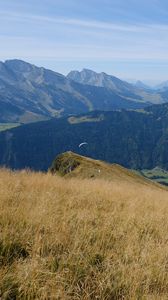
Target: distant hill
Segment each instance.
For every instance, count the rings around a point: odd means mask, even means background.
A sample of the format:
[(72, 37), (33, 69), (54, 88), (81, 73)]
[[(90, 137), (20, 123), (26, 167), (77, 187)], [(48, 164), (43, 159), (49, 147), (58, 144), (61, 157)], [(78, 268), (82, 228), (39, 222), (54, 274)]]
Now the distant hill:
[[(102, 112), (92, 112), (78, 116), (74, 116), (46, 121), (25, 125), (5, 131), (0, 133), (0, 166), (5, 165), (14, 169), (31, 168), (37, 170), (47, 170), (51, 164), (56, 155), (63, 152), (72, 151), (85, 156), (106, 161), (112, 163), (117, 163), (127, 168), (138, 169), (152, 169), (157, 166), (164, 169), (168, 170), (168, 158), (167, 154), (168, 144), (168, 103), (161, 105), (155, 105), (139, 111), (128, 111), (124, 110), (120, 111)], [(79, 144), (85, 141), (89, 144), (79, 148)]]

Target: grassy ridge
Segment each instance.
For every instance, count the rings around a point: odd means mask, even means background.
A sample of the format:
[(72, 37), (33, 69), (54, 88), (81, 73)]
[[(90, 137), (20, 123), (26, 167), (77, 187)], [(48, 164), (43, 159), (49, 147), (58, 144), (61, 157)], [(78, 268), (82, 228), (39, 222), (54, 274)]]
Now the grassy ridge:
[(0, 177), (0, 298), (5, 299), (94, 299), (110, 300), (117, 299), (167, 299), (168, 291), (168, 242), (167, 238), (168, 226), (168, 191), (153, 185), (144, 185), (140, 182), (135, 180), (131, 182), (126, 181), (123, 176), (120, 180), (113, 178), (112, 182), (101, 179), (88, 179), (64, 178), (48, 174), (25, 172), (11, 172), (7, 170), (0, 170)]
[(20, 124), (18, 123), (0, 123), (0, 132), (3, 131), (14, 128), (20, 126)]

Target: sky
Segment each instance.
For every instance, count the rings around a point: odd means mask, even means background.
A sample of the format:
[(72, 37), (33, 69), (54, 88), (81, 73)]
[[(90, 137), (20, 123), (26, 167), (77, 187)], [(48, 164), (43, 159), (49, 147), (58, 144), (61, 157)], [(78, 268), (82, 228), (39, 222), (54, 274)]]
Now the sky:
[(168, 80), (168, 0), (58, 0), (0, 0), (0, 60), (2, 61), (15, 58), (24, 60), (37, 65), (51, 69), (66, 75), (70, 70), (80, 70), (84, 68), (92, 69), (98, 72), (104, 71), (105, 72), (127, 80), (141, 80), (153, 84)]

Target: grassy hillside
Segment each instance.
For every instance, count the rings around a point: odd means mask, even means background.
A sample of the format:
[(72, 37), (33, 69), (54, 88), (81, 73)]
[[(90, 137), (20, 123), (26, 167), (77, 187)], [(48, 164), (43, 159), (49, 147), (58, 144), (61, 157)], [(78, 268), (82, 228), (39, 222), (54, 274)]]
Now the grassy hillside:
[(13, 172), (3, 169), (0, 172), (0, 287), (1, 299), (63, 299), (67, 300), (88, 299), (100, 299), (104, 300), (123, 299), (167, 299), (168, 291), (168, 242), (167, 238), (168, 226), (168, 189), (155, 185), (145, 185), (134, 177), (129, 182), (123, 174), (120, 179), (115, 175), (111, 181), (100, 179), (82, 179), (63, 177), (56, 175), (26, 172)]
[(146, 179), (149, 177), (144, 178), (144, 174), (135, 171), (129, 170), (117, 164), (110, 164), (103, 161), (91, 159), (91, 158), (80, 155), (70, 151), (68, 151), (57, 156), (54, 160), (50, 169), (51, 173), (69, 178), (88, 179), (92, 178), (93, 179), (102, 179), (110, 181), (113, 180), (118, 180), (119, 182), (122, 180), (129, 183), (138, 182), (144, 185), (149, 185), (156, 184)]

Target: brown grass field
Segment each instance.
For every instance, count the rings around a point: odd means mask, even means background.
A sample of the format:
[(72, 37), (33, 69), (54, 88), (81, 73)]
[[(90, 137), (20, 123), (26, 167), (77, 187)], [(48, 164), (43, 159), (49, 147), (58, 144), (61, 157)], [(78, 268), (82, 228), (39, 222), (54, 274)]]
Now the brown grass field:
[(117, 177), (112, 180), (65, 178), (48, 174), (28, 172), (29, 171), (15, 172), (3, 169), (0, 172), (0, 299), (42, 299), (79, 300), (100, 299), (104, 300), (123, 299), (168, 299), (168, 190), (154, 184), (144, 184), (136, 178), (128, 182), (122, 175), (120, 181)]

